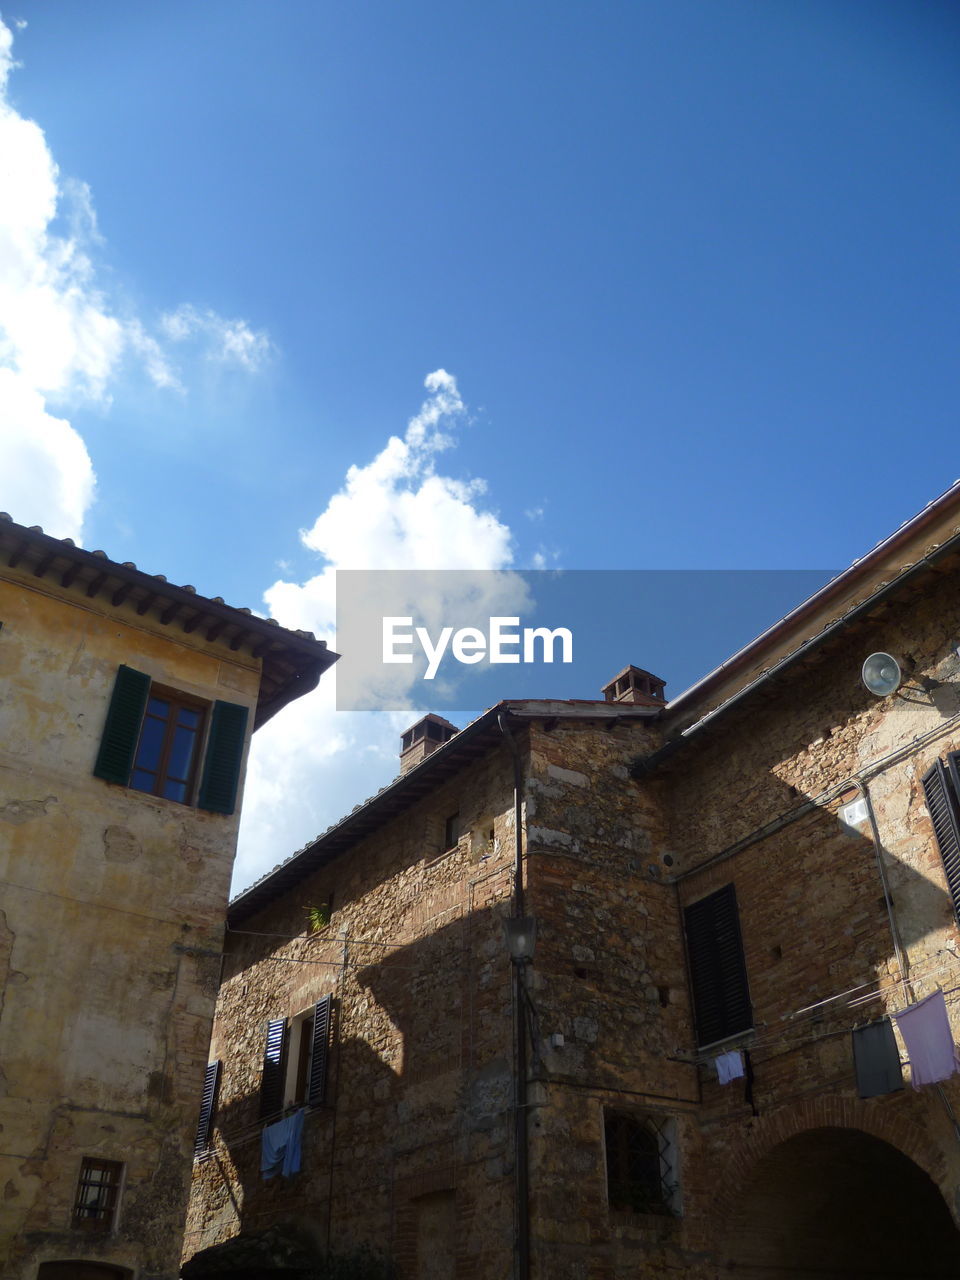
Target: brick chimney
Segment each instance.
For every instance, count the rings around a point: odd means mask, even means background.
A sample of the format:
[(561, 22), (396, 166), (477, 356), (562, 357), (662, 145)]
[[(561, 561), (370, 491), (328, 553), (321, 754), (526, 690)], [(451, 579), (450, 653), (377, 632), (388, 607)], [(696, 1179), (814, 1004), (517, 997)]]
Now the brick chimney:
[(609, 702), (631, 703), (647, 705), (665, 705), (666, 700), (664, 694), (665, 682), (651, 673), (630, 664), (617, 674), (602, 690), (605, 700)]
[(457, 726), (434, 714), (429, 714), (418, 721), (402, 734), (400, 760), (401, 774), (405, 774), (438, 748), (459, 732)]

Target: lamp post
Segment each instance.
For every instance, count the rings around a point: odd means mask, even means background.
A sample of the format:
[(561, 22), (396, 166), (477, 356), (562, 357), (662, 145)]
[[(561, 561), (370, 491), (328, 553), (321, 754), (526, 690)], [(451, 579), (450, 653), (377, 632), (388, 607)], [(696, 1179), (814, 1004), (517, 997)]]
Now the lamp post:
[(536, 942), (537, 923), (534, 917), (514, 916), (503, 919), (504, 934), (513, 969), (514, 1004), (515, 1078), (515, 1124), (517, 1224), (517, 1280), (528, 1280), (530, 1267), (529, 1195), (529, 1170), (527, 1112), (527, 1013), (526, 966), (532, 961)]

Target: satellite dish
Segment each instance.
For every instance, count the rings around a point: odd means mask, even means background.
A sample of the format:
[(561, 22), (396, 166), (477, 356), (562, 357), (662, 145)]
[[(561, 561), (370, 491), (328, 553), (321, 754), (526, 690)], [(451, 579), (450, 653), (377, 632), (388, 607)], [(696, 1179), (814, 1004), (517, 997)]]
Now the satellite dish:
[(869, 692), (877, 697), (885, 697), (896, 691), (902, 682), (903, 676), (899, 663), (892, 655), (884, 652), (878, 652), (870, 655), (864, 662), (861, 675), (862, 681)]

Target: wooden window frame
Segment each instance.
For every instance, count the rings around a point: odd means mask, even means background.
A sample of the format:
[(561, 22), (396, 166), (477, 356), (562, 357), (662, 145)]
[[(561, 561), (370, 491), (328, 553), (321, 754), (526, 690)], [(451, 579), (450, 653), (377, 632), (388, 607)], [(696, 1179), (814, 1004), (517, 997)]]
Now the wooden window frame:
[[(444, 818), (443, 835), (443, 852), (448, 852), (457, 848), (462, 830), (460, 809)], [(456, 833), (451, 842), (450, 837), (454, 829)]]
[(953, 907), (955, 921), (960, 922), (960, 752), (948, 752), (945, 765), (939, 757), (920, 778), (925, 800)]
[(194, 1158), (204, 1157), (210, 1150), (213, 1140), (213, 1132), (216, 1116), (221, 1068), (222, 1064), (220, 1060), (215, 1060), (206, 1066), (200, 1112), (194, 1146)]
[[(210, 703), (167, 686), (155, 684), (151, 682), (135, 751), (129, 786), (132, 790), (190, 807), (195, 806), (199, 768), (205, 753), (209, 721)], [(144, 731), (151, 715), (150, 701), (155, 698), (170, 705), (154, 786), (150, 790), (136, 785), (133, 780), (138, 769), (147, 773), (155, 772), (138, 764)], [(194, 731), (194, 745), (188, 777), (184, 779), (170, 779), (168, 772), (170, 756), (173, 748), (177, 726), (177, 715), (181, 709), (198, 712), (200, 719)], [(163, 794), (163, 787), (171, 780), (177, 783), (185, 782), (185, 794), (182, 801)]]
[(697, 1042), (699, 1048), (712, 1046), (753, 1029), (753, 1013), (735, 888), (732, 882), (686, 906), (683, 912), (684, 936)]
[[(72, 1218), (72, 1228), (95, 1233), (109, 1234), (113, 1230), (116, 1220), (122, 1186), (124, 1166), (122, 1162), (112, 1161), (83, 1156), (75, 1194)], [(93, 1206), (97, 1211), (92, 1215), (85, 1212), (92, 1205), (82, 1199), (87, 1189), (96, 1189), (105, 1193), (102, 1206), (99, 1197)], [(108, 1179), (99, 1181), (89, 1177), (93, 1173), (109, 1174)]]
[[(94, 776), (152, 797), (222, 815), (235, 814), (247, 740), (249, 709), (246, 705), (217, 699), (212, 701), (154, 682), (148, 674), (121, 664), (117, 671), (93, 770)], [(132, 785), (136, 759), (139, 755), (151, 694), (173, 704), (174, 717), (165, 730), (162, 748), (164, 755), (159, 771), (141, 766), (143, 772), (158, 775), (149, 789)], [(175, 779), (186, 787), (183, 797), (161, 795), (164, 785), (169, 783), (169, 750), (175, 737), (177, 708), (195, 711), (204, 719), (192, 731), (197, 735), (189, 779)]]

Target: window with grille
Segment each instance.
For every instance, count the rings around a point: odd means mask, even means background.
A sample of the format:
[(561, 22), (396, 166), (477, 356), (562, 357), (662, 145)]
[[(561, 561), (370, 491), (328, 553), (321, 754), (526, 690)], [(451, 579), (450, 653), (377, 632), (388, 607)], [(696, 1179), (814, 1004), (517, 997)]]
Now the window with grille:
[(98, 1232), (109, 1232), (113, 1227), (119, 1196), (123, 1167), (122, 1163), (84, 1157), (82, 1163), (73, 1214), (72, 1225), (77, 1228)]
[(608, 1204), (610, 1209), (671, 1216), (679, 1212), (678, 1184), (676, 1162), (675, 1124), (671, 1117), (647, 1116), (616, 1112), (606, 1112), (604, 1126)]

